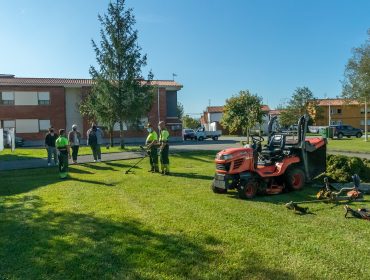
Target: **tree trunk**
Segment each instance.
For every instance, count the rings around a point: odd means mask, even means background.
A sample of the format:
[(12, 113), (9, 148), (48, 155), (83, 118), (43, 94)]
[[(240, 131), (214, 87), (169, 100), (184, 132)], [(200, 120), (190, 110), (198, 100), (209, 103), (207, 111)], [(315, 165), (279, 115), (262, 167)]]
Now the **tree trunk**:
[(110, 126), (109, 129), (110, 144), (111, 148), (112, 147), (114, 146), (113, 131), (113, 127)]
[(246, 131), (247, 139), (247, 144), (251, 143), (250, 142), (250, 130), (248, 127)]
[(120, 126), (120, 145), (121, 149), (124, 149), (125, 147), (124, 139), (123, 134), (123, 122), (121, 121), (119, 122)]
[(368, 133), (367, 129), (368, 131), (367, 127), (368, 129), (367, 120), (368, 122), (367, 113), (367, 100), (365, 97), (365, 128), (364, 126), (365, 130), (364, 128), (365, 134), (365, 140), (367, 143), (368, 139)]

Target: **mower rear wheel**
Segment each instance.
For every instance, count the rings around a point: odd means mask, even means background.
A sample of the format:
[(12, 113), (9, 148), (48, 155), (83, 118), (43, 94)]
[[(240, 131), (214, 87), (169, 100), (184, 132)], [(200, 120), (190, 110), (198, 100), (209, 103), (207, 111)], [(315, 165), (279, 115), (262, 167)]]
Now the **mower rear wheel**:
[(300, 168), (295, 167), (297, 168), (292, 168), (286, 172), (286, 184), (289, 190), (294, 190), (292, 191), (300, 190), (302, 189), (305, 183), (305, 175), (304, 171)]
[(251, 199), (255, 197), (257, 193), (257, 184), (255, 181), (249, 180), (251, 181), (244, 182), (243, 181), (238, 189), (238, 191), (239, 197), (243, 199)]
[(212, 181), (211, 188), (214, 193), (222, 194), (223, 193), (227, 193), (227, 189), (219, 188), (215, 186), (213, 182)]

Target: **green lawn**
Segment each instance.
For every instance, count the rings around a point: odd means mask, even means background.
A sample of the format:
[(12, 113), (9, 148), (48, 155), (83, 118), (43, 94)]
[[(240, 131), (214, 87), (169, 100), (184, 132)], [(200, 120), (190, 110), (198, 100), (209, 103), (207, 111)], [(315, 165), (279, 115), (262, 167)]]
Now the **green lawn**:
[(361, 152), (370, 153), (370, 141), (366, 142), (365, 143), (364, 138), (355, 138), (351, 137), (353, 138), (333, 139), (328, 139), (328, 149), (332, 151), (342, 151), (357, 152)]
[[(168, 177), (146, 172), (149, 167), (147, 160), (132, 175), (123, 173), (135, 160), (73, 166), (70, 171), (71, 179), (64, 181), (58, 180), (57, 170), (53, 168), (6, 172), (0, 172), (0, 279), (324, 279), (370, 279), (370, 270), (368, 259), (370, 252), (369, 221), (344, 218), (342, 205), (318, 204), (309, 205), (313, 214), (300, 216), (286, 209), (282, 204), (292, 200), (305, 200), (313, 197), (316, 190), (308, 187), (303, 191), (275, 196), (258, 197), (252, 201), (239, 200), (234, 192), (223, 195), (214, 194), (209, 190), (214, 171), (213, 152), (176, 154), (171, 157), (173, 175)], [(363, 205), (354, 202), (353, 206)]]
[[(47, 152), (45, 148), (16, 148), (14, 152), (11, 151), (11, 149), (7, 148), (0, 152), (0, 160), (10, 161), (11, 160), (22, 160), (36, 158), (47, 158)], [(135, 151), (140, 149), (136, 146), (127, 146), (124, 150), (119, 147), (112, 147), (108, 149), (102, 145), (101, 148), (102, 153), (111, 153), (129, 151)], [(79, 155), (88, 155), (92, 154), (91, 148), (88, 146), (80, 146)]]

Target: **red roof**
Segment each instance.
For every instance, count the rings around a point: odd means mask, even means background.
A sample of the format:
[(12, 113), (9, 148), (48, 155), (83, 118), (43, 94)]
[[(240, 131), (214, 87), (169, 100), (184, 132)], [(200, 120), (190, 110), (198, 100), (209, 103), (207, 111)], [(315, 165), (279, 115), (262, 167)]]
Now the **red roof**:
[[(7, 76), (3, 76), (5, 77), (0, 76), (0, 86), (93, 86), (93, 79), (82, 79), (60, 78), (22, 78)], [(174, 81), (170, 80), (154, 80), (150, 82), (154, 86), (171, 87), (175, 87), (180, 89), (184, 86)]]
[(317, 100), (314, 100), (318, 102), (318, 106), (334, 106), (351, 105), (359, 105), (359, 102), (355, 100), (351, 99), (346, 99), (342, 98), (340, 99), (315, 99)]
[(283, 110), (270, 110), (269, 113), (270, 115), (274, 115), (275, 116), (276, 115), (277, 116), (281, 114)]
[[(207, 107), (207, 108), (206, 112), (211, 113), (222, 113), (223, 111), (223, 106), (211, 106)], [(266, 112), (270, 111), (270, 109), (268, 105), (262, 105), (261, 107), (262, 111)]]
[(207, 108), (207, 112), (210, 113), (222, 113), (223, 111), (223, 106), (210, 106), (208, 107)]

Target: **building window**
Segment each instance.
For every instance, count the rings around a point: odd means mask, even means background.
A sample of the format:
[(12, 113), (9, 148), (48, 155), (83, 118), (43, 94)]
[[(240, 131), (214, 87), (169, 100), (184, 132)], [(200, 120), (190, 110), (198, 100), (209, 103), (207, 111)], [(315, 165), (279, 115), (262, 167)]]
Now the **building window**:
[[(364, 114), (365, 112), (365, 108), (361, 108), (361, 114)], [(368, 113), (370, 113), (370, 109), (368, 107), (367, 112)]]
[(177, 92), (175, 91), (167, 91), (166, 94), (167, 116), (165, 117), (177, 117)]
[(39, 131), (49, 131), (47, 130), (51, 127), (50, 120), (39, 120)]
[(38, 105), (38, 101), (37, 92), (25, 91), (16, 91), (14, 95), (15, 95), (15, 105), (18, 106), (33, 106)]
[(19, 133), (38, 133), (39, 131), (39, 120), (37, 119), (16, 119), (16, 132)]
[(15, 128), (15, 120), (6, 120), (2, 121), (2, 126), (4, 129)]
[(50, 93), (48, 92), (38, 92), (38, 104), (41, 105), (50, 105)]
[(337, 114), (341, 114), (342, 113), (342, 109), (337, 109)]
[[(360, 122), (360, 125), (362, 125), (362, 127), (365, 123), (364, 119), (363, 121), (362, 119)], [(370, 125), (370, 120), (367, 120), (367, 124)]]
[(5, 105), (14, 105), (14, 92), (0, 92), (0, 104)]

